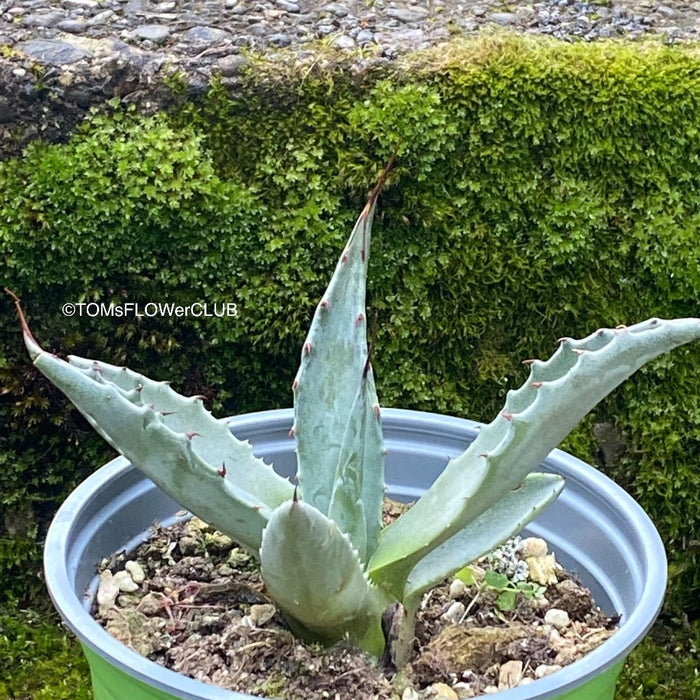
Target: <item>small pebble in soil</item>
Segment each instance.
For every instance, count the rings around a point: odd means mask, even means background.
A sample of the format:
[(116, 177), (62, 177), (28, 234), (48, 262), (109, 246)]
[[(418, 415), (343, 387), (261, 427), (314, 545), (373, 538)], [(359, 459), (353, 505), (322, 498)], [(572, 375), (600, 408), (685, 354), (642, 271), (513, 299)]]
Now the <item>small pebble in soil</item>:
[(536, 679), (542, 678), (555, 672), (562, 669), (562, 667), (554, 664), (550, 665), (542, 664), (537, 666), (534, 673)]
[(133, 579), (127, 570), (123, 570), (117, 572), (113, 577), (114, 582), (118, 587), (120, 592), (130, 593), (138, 590), (139, 586)]
[(571, 623), (568, 613), (564, 610), (552, 608), (545, 613), (544, 622), (555, 627), (560, 630), (568, 627)]
[(463, 603), (455, 600), (449, 607), (445, 613), (443, 613), (442, 618), (449, 622), (455, 624), (459, 623), (464, 614), (466, 609)]
[(466, 593), (467, 587), (465, 583), (459, 579), (456, 578), (450, 583), (449, 592), (451, 598), (456, 599), (460, 598)]
[(142, 584), (145, 578), (145, 573), (143, 568), (137, 561), (130, 560), (125, 563), (125, 570), (129, 572), (133, 581), (137, 584)]

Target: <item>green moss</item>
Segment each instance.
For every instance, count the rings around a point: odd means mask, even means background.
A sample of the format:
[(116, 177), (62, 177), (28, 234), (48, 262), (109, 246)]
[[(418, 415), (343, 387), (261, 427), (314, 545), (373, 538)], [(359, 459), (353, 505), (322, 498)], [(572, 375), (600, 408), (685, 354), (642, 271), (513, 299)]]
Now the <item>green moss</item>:
[(700, 623), (696, 621), (691, 625), (668, 627), (657, 624), (650, 635), (632, 652), (619, 678), (616, 697), (620, 700), (644, 700), (649, 697), (658, 700), (694, 700), (700, 696), (700, 675), (698, 671), (697, 660), (700, 649)]
[(88, 667), (77, 642), (58, 626), (56, 615), (47, 611), (35, 612), (28, 610), (11, 610), (0, 606), (0, 697), (16, 700), (90, 700), (92, 696)]

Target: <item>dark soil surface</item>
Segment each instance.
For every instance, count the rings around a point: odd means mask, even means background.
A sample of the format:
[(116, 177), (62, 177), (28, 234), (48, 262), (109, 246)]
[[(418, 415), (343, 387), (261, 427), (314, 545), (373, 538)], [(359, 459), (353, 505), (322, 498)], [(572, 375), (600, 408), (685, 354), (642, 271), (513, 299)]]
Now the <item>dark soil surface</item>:
[[(292, 635), (274, 604), (267, 598), (256, 560), (227, 538), (195, 518), (168, 528), (155, 527), (151, 538), (133, 552), (113, 555), (100, 569), (101, 580), (93, 614), (113, 636), (153, 661), (206, 683), (249, 694), (291, 700), (330, 698), (334, 700), (404, 700), (469, 698), (531, 682), (578, 659), (613, 635), (617, 620), (606, 617), (593, 603), (590, 593), (560, 567), (541, 540), (515, 540), (469, 568), (467, 575), (447, 582), (426, 594), (418, 617), (414, 654), (409, 664), (399, 672), (389, 664), (344, 643), (328, 648), (301, 643)], [(494, 573), (509, 577), (501, 589), (488, 584)]]

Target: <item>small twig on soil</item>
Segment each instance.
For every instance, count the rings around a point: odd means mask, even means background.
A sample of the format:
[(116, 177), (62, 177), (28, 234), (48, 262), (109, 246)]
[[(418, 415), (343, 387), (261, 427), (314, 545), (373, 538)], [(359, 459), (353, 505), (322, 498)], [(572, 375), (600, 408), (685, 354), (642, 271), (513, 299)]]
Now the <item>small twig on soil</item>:
[(599, 627), (597, 628), (589, 629), (586, 633), (582, 635), (578, 635), (581, 640), (585, 640), (590, 637), (605, 631), (607, 630), (603, 627)]
[(344, 677), (353, 675), (357, 675), (361, 673), (361, 669), (357, 668), (353, 668), (337, 676), (334, 677), (337, 679), (344, 678)]
[(257, 642), (252, 642), (236, 649), (236, 653), (240, 653), (248, 651), (252, 649), (268, 646), (270, 645), (265, 641), (261, 641)]
[(459, 623), (460, 624), (467, 618), (471, 610), (478, 600), (479, 596), (483, 589), (483, 587), (479, 587), (475, 595), (472, 599), (469, 604), (460, 618)]

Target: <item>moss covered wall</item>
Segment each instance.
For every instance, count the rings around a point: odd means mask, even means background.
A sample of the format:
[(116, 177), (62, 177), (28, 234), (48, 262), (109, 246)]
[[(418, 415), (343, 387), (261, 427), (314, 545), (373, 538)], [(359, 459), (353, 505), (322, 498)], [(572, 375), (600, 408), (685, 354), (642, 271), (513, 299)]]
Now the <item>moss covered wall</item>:
[[(86, 120), (66, 144), (31, 143), (22, 157), (0, 163), (2, 282), (21, 296), (36, 335), (45, 347), (131, 366), (157, 378), (171, 378), (179, 390), (205, 394), (218, 414), (291, 405), (290, 389), (301, 344), (314, 307), (373, 180), (400, 139), (399, 162), (380, 200), (371, 265), (369, 309), (380, 318), (375, 362), (381, 403), (490, 420), (508, 388), (525, 377), (521, 359), (552, 354), (555, 339), (646, 318), (697, 315), (700, 284), (700, 58), (694, 48), (615, 44), (573, 45), (504, 36), (455, 44), (360, 74), (325, 54), (302, 66), (294, 62), (254, 63), (238, 98), (215, 86), (204, 100), (149, 117), (114, 104)], [(699, 613), (700, 439), (699, 349), (696, 343), (650, 365), (603, 403), (567, 443), (572, 451), (599, 464), (641, 501), (661, 530), (670, 554), (672, 579), (669, 610)], [(6, 525), (0, 548), (5, 597), (40, 588), (33, 563), (46, 521), (69, 489), (109, 456), (100, 441), (31, 368), (23, 353), (10, 299), (0, 300), (0, 411), (5, 429), (0, 437), (0, 511)], [(236, 302), (240, 313), (233, 319), (204, 318), (64, 316), (64, 302)]]

